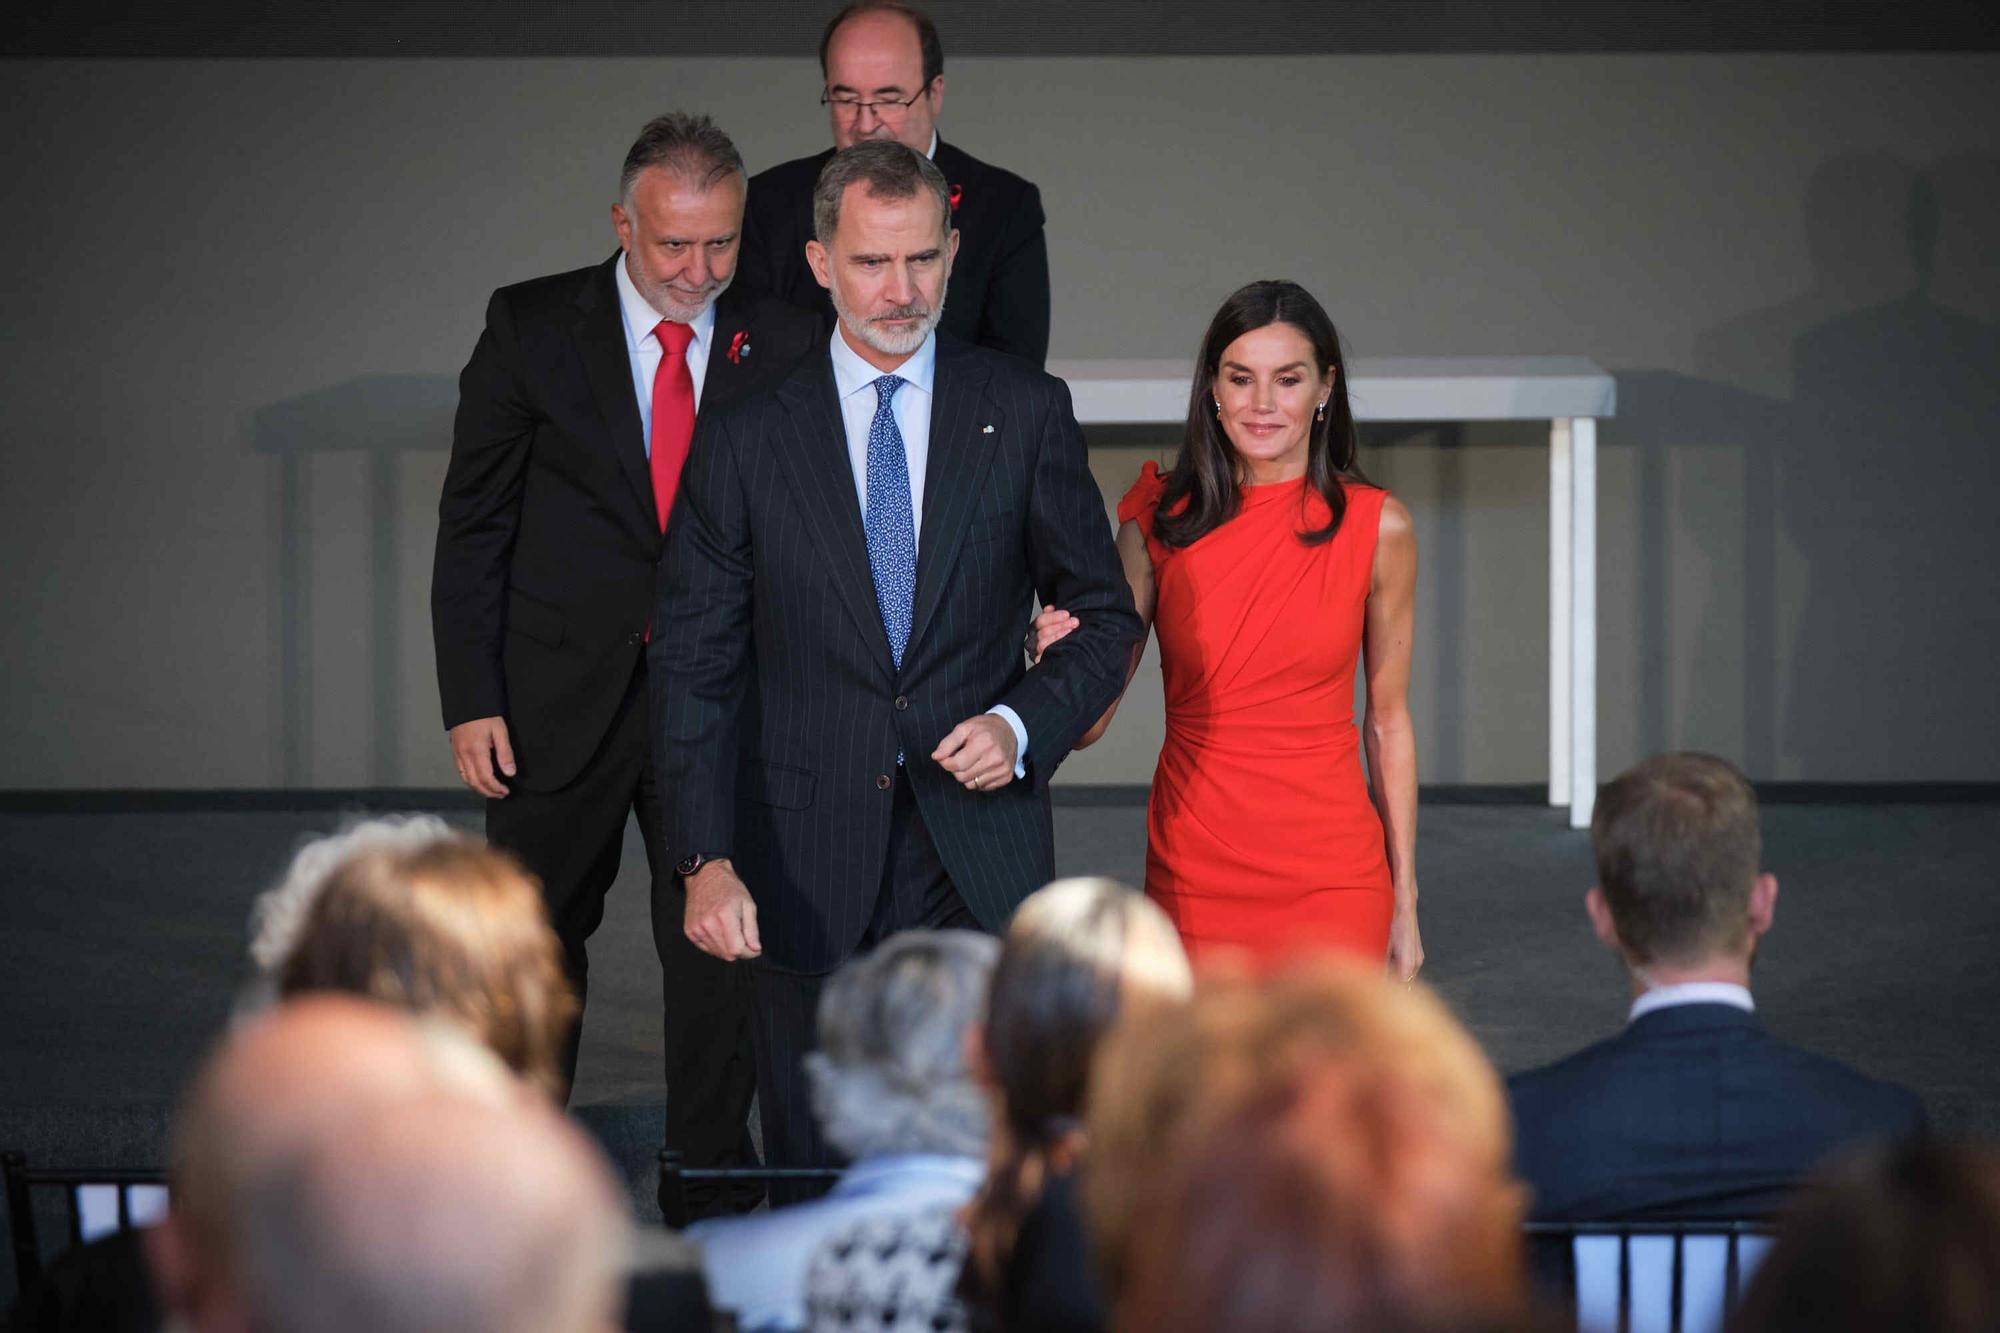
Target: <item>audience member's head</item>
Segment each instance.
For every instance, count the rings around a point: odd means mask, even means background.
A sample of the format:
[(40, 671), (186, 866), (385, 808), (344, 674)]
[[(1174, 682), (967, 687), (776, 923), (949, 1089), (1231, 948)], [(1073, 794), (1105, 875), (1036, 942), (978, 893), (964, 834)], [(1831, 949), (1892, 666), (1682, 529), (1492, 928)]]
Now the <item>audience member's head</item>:
[(1731, 980), (1745, 982), (1758, 939), (1772, 925), (1777, 891), (1776, 878), (1761, 872), (1761, 839), (1756, 796), (1746, 778), (1728, 762), (1710, 755), (1678, 752), (1653, 756), (1616, 777), (1598, 796), (1591, 827), (1599, 883), (1587, 894), (1587, 908), (1597, 935), (1623, 958), (1640, 987), (1683, 980)]
[(997, 1281), (1024, 1216), (1039, 1195), (1048, 1172), (1068, 1170), (1082, 1144), (1082, 1119), (1092, 1062), (1102, 1038), (1122, 1009), (1185, 1001), (1193, 987), (1189, 964), (1173, 924), (1146, 896), (1110, 878), (1074, 878), (1056, 881), (1028, 897), (1018, 908), (1006, 932), (990, 988), (984, 1020), (976, 1030), (975, 1062), (993, 1097), (995, 1121), (989, 1174), (970, 1214), (974, 1261), (989, 1282)]
[(628, 1231), (618, 1190), (594, 1145), (550, 1106), (525, 1099), (498, 1106), (450, 1093), (373, 1108), (316, 1137), (288, 1168), (259, 1183), (249, 1199), (245, 1283), (261, 1327), (288, 1333), (590, 1333), (617, 1328), (628, 1252)]
[(1920, 1329), (1936, 1333), (1989, 1333), (2000, 1326), (2000, 1153), (1988, 1148), (1922, 1141), (1870, 1151), (1829, 1168), (1801, 1193), (1782, 1216), (1777, 1240), (1757, 1271), (1737, 1316), (1739, 1333), (1845, 1333), (1849, 1330)]
[(560, 1089), (560, 1052), (577, 1008), (562, 969), (561, 952), (535, 882), (512, 857), (465, 835), (446, 832), (412, 844), (369, 846), (349, 853), (327, 876), (277, 970), (278, 990), (285, 997), (319, 991), (352, 992), (413, 1013), (444, 1018), (459, 1024), (519, 1074), (551, 1093)]
[(1427, 990), (1392, 984), (1375, 969), (1324, 962), (1262, 983), (1222, 978), (1203, 986), (1189, 1011), (1136, 1012), (1112, 1030), (1092, 1081), (1085, 1198), (1121, 1328), (1155, 1330), (1299, 1330), (1441, 1326), (1511, 1319), (1526, 1302), (1520, 1233), (1524, 1193), (1509, 1173), (1509, 1130), (1500, 1082), (1472, 1039)]
[(917, 1153), (976, 1156), (986, 1149), (987, 1119), (983, 1096), (966, 1065), (966, 1032), (978, 1017), (999, 945), (993, 938), (967, 931), (912, 931), (898, 934), (837, 972), (822, 992), (818, 1014), (819, 1049), (805, 1058), (814, 1106), (827, 1140), (855, 1160), (883, 1154)]
[(374, 1107), (399, 1104), (446, 1091), (505, 1103), (523, 1098), (518, 1085), (490, 1054), (448, 1028), (421, 1026), (407, 1017), (355, 998), (326, 995), (288, 1005), (237, 1028), (207, 1062), (177, 1114), (170, 1157), (171, 1207), (167, 1221), (150, 1234), (150, 1256), (163, 1305), (200, 1330), (244, 1328), (248, 1309), (243, 1283), (248, 1201), (264, 1184), (287, 1168), (319, 1134)]
[(350, 857), (364, 852), (415, 849), (452, 836), (455, 831), (444, 821), (430, 814), (380, 816), (351, 823), (331, 835), (310, 839), (300, 846), (279, 881), (257, 898), (251, 910), (249, 952), (263, 985), (253, 999), (266, 1004), (275, 1000), (276, 976), (295, 946), (310, 911), (335, 870)]

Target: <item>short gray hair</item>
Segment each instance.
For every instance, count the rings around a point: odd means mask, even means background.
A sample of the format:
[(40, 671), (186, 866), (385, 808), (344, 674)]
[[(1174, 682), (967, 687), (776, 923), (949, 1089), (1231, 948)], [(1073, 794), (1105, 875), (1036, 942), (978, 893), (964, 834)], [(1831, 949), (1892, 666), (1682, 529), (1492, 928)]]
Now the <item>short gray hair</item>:
[(805, 1057), (814, 1105), (827, 1140), (854, 1159), (890, 1152), (982, 1155), (988, 1126), (985, 1099), (964, 1060), (964, 1033), (978, 1020), (1000, 944), (992, 937), (967, 931), (912, 931), (901, 933), (836, 973), (822, 994), (818, 1014), (819, 1050)]
[(843, 198), (849, 186), (862, 182), (870, 198), (908, 199), (926, 187), (938, 202), (941, 234), (950, 230), (950, 189), (941, 171), (929, 158), (893, 140), (869, 140), (835, 153), (822, 169), (813, 192), (814, 236), (822, 246), (828, 245), (838, 226)]
[(645, 170), (656, 167), (665, 168), (704, 191), (726, 175), (748, 176), (742, 158), (730, 137), (707, 116), (675, 111), (656, 117), (645, 125), (625, 157), (620, 183), (619, 199), (628, 201), (637, 178)]

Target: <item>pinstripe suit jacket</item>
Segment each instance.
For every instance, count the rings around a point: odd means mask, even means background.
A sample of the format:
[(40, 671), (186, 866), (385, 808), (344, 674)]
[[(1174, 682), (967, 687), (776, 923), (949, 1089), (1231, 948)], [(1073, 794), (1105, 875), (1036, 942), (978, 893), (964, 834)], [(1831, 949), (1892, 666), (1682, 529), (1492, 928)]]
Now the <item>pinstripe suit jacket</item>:
[[(939, 336), (912, 631), (900, 672), (894, 666), (878, 608), (828, 351), (822, 347), (778, 387), (701, 418), (668, 531), (648, 660), (667, 843), (675, 855), (729, 856), (757, 902), (765, 962), (790, 971), (823, 972), (840, 964), (858, 944), (881, 886), (899, 748), (922, 816), (960, 895), (985, 927), (999, 930), (1020, 900), (1054, 873), (1048, 779), (1078, 738), (1119, 692), (1140, 629), (1065, 385), (1025, 362)], [(999, 702), (1014, 708), (1029, 734), (1029, 779), (986, 794), (966, 791), (928, 757), (945, 732)], [(1035, 594), (1078, 615), (1082, 625), (1026, 671), (1021, 647)]]

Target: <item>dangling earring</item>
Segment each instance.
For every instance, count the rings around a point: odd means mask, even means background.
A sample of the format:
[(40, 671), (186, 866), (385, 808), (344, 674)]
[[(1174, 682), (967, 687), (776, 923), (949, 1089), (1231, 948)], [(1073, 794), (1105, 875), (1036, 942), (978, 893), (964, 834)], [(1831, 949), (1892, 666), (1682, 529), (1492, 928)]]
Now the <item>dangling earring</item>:
[(1216, 417), (1219, 422), (1222, 418), (1222, 409), (1218, 398), (1212, 398)]
[(1323, 422), (1325, 419), (1325, 412), (1326, 404), (1325, 400), (1321, 400), (1318, 405), (1315, 417), (1315, 422)]

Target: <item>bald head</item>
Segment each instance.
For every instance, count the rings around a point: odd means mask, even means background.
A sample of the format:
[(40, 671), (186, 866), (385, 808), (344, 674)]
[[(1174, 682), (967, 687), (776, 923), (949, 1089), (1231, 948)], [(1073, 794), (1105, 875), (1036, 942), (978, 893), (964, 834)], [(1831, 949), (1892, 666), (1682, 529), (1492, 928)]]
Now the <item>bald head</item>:
[(313, 1142), (292, 1167), (261, 1183), (249, 1199), (245, 1283), (261, 1326), (298, 1333), (367, 1329), (374, 1333), (585, 1333), (617, 1326), (629, 1237), (617, 1188), (597, 1151), (571, 1124), (546, 1106), (523, 1101), (500, 1107), (450, 1093), (365, 1112)]
[(505, 1103), (528, 1095), (483, 1050), (443, 1029), (429, 1028), (377, 1005), (350, 997), (322, 996), (295, 1001), (230, 1034), (207, 1062), (177, 1116), (172, 1152), (172, 1209), (152, 1250), (164, 1299), (202, 1327), (229, 1327), (240, 1262), (246, 1200), (263, 1182), (291, 1167), (314, 1139), (362, 1113), (450, 1091), (466, 1097)]

